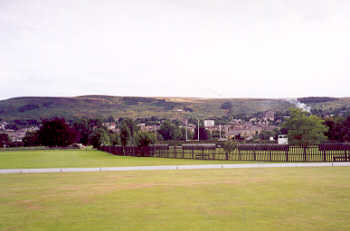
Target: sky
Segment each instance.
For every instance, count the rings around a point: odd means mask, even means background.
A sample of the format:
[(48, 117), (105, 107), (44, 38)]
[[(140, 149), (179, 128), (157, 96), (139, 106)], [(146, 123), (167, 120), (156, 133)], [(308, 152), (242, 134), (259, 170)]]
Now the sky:
[(309, 96), (349, 97), (350, 73), (350, 1), (342, 0), (162, 0), (0, 0), (0, 99), (22, 96), (67, 96), (90, 95), (139, 96), (167, 96), (221, 98), (288, 98)]

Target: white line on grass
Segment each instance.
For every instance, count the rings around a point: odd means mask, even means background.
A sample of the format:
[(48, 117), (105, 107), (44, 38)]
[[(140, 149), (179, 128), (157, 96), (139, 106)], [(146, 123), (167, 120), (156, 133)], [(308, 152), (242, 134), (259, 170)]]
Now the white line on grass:
[(350, 167), (350, 162), (337, 162), (335, 163), (272, 163), (250, 164), (229, 164), (195, 165), (179, 165), (157, 166), (143, 166), (121, 167), (111, 167), (89, 168), (51, 168), (29, 169), (0, 169), (0, 174), (28, 173), (49, 173), (72, 172), (96, 172), (119, 171), (132, 171), (155, 170), (177, 170), (200, 169), (215, 169), (242, 168), (263, 168), (286, 167), (343, 167), (347, 166)]

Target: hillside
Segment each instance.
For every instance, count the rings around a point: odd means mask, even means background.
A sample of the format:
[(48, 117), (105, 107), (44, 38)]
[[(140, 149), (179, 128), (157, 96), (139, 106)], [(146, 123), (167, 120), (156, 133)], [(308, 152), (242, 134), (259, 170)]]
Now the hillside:
[(345, 116), (349, 115), (350, 111), (350, 99), (349, 97), (345, 98), (341, 98), (321, 97), (306, 97), (297, 99), (301, 102), (306, 104), (311, 107), (313, 113), (320, 114), (326, 114), (323, 112), (325, 112), (336, 115)]
[[(294, 105), (282, 99), (231, 99), (233, 98), (221, 99), (191, 98), (181, 97), (128, 97), (114, 96), (88, 95), (90, 96), (66, 97), (27, 97), (13, 98), (0, 101), (0, 118), (7, 121), (20, 120), (39, 120), (42, 118), (50, 118), (56, 116), (64, 117), (68, 119), (80, 117), (99, 118), (105, 118), (112, 116), (116, 118), (125, 117), (138, 118), (156, 116), (162, 118), (181, 118), (193, 116), (203, 118), (220, 117), (228, 114), (229, 110), (220, 108), (224, 102), (232, 106), (230, 112), (232, 115), (245, 114), (251, 114), (268, 110), (279, 111), (284, 111)], [(315, 111), (350, 111), (350, 98), (309, 97), (298, 99), (299, 101), (308, 105)]]
[(0, 118), (4, 120), (26, 120), (55, 117), (53, 116), (61, 116), (67, 118), (83, 117), (100, 118), (105, 118), (112, 116), (116, 118), (123, 117), (139, 118), (155, 116), (163, 118), (174, 118), (196, 116), (203, 118), (207, 118), (215, 116), (222, 116), (228, 113), (228, 110), (221, 109), (221, 105), (226, 102), (230, 102), (232, 105), (231, 114), (250, 114), (269, 110), (278, 111), (284, 111), (292, 105), (284, 100), (276, 99), (218, 99), (167, 97), (128, 97), (89, 95), (90, 96), (68, 97), (27, 97), (13, 98), (0, 101)]

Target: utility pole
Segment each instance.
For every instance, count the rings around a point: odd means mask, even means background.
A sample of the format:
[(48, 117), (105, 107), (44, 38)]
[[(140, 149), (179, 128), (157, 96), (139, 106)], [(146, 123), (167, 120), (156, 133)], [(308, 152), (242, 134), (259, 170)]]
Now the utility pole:
[(186, 118), (186, 126), (185, 131), (186, 139), (186, 143), (188, 140), (188, 136), (187, 131), (188, 121)]
[(154, 130), (155, 140), (157, 140), (157, 122), (154, 126)]
[(197, 132), (198, 136), (198, 142), (200, 140), (199, 135), (199, 119), (197, 119), (198, 123), (198, 134)]

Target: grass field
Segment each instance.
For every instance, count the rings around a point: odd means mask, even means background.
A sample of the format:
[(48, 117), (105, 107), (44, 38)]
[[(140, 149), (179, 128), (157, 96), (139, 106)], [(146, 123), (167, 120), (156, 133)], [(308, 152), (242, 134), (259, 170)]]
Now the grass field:
[(92, 150), (84, 151), (86, 150), (40, 150), (36, 151), (32, 150), (28, 150), (24, 151), (16, 151), (0, 152), (0, 169), (23, 168), (54, 168), (77, 167), (99, 167), (122, 166), (145, 166), (168, 165), (206, 164), (231, 163), (251, 163), (253, 162), (222, 161), (194, 160), (175, 159), (140, 157), (132, 157), (116, 156), (104, 152)]
[(78, 230), (90, 231), (103, 230), (143, 230), (147, 231), (182, 230), (204, 231), (223, 230), (271, 231), (278, 230), (295, 231), (299, 230), (318, 231), (343, 231), (350, 230), (350, 184), (350, 168), (344, 167), (332, 168), (290, 168), (268, 169), (234, 169), (167, 171), (80, 173), (22, 174), (0, 175), (0, 231), (67, 230), (71, 231)]

